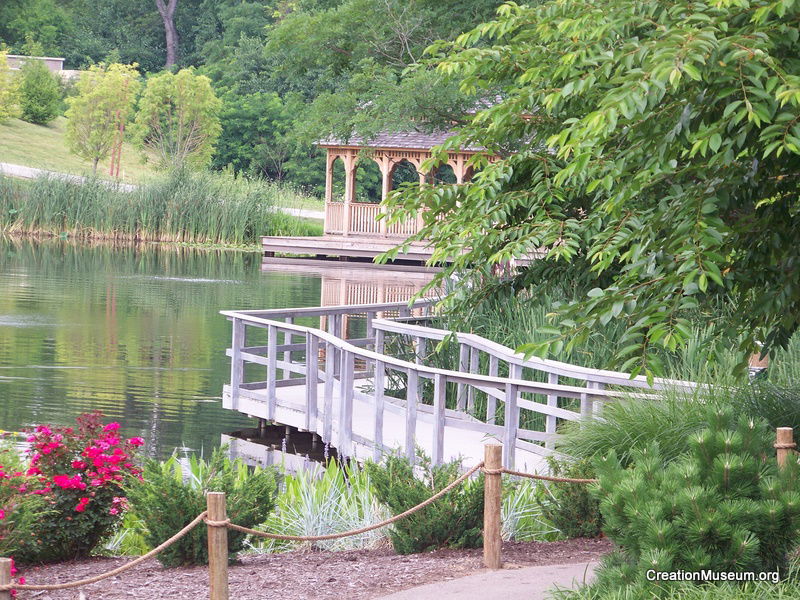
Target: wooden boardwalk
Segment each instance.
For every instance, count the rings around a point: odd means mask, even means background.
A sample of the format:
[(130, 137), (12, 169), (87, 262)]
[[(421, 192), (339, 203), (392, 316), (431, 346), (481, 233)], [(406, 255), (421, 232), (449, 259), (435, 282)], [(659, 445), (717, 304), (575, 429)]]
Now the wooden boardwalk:
[[(223, 406), (257, 418), (317, 433), (342, 456), (379, 459), (385, 452), (400, 452), (412, 458), (420, 448), (437, 464), (460, 457), (465, 467), (481, 461), (484, 442), (493, 438), (504, 444), (504, 466), (532, 472), (546, 470), (545, 456), (553, 454), (559, 422), (588, 417), (624, 393), (649, 394), (666, 387), (695, 388), (694, 383), (656, 379), (651, 387), (643, 377), (632, 378), (626, 373), (588, 369), (560, 362), (525, 357), (508, 348), (472, 334), (454, 333), (414, 323), (409, 317), (427, 311), (431, 302), (422, 300), (409, 307), (407, 302), (257, 311), (222, 311), (232, 321), (231, 380), (223, 391)], [(433, 366), (432, 342), (453, 343), (457, 348), (455, 369)], [(359, 332), (354, 339), (345, 339), (344, 322)], [(316, 318), (325, 324), (327, 332), (317, 327)], [(351, 326), (357, 318), (362, 318), (361, 328)]]

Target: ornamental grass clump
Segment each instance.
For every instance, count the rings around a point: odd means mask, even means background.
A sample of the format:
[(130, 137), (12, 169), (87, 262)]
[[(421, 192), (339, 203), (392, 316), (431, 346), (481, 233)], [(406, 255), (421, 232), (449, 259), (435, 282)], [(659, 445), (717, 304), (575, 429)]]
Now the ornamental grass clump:
[[(149, 546), (155, 547), (178, 532), (206, 509), (205, 493), (209, 491), (225, 492), (228, 516), (233, 523), (251, 528), (263, 522), (274, 508), (277, 489), (277, 476), (274, 469), (249, 468), (241, 459), (231, 460), (227, 457), (225, 448), (218, 448), (209, 461), (193, 456), (182, 465), (175, 455), (163, 462), (150, 459), (144, 463), (142, 480), (132, 482), (127, 491), (133, 513), (145, 524), (144, 539)], [(201, 524), (158, 555), (158, 560), (166, 567), (208, 564), (207, 527)], [(228, 534), (229, 559), (233, 561), (244, 546), (246, 535), (229, 529)]]
[(595, 462), (600, 482), (596, 489), (605, 523), (604, 531), (620, 548), (607, 558), (598, 572), (598, 588), (608, 592), (622, 591), (630, 598), (653, 598), (667, 592), (672, 584), (668, 582), (650, 583), (645, 575), (649, 569), (662, 572), (678, 571), (757, 572), (786, 571), (789, 552), (800, 542), (800, 494), (797, 490), (800, 471), (796, 458), (792, 457), (784, 468), (778, 469), (772, 444), (774, 433), (765, 422), (735, 416), (731, 410), (709, 408), (708, 427), (690, 436), (688, 453), (665, 465), (657, 444), (635, 451), (630, 468), (624, 468), (613, 451), (606, 459)]
[[(393, 547), (398, 554), (408, 554), (428, 551), (443, 547), (462, 548), (482, 547), (483, 497), (483, 474), (477, 478), (466, 481), (435, 502), (394, 524), (389, 534)], [(460, 460), (432, 467), (429, 458), (420, 455), (416, 469), (404, 456), (391, 455), (382, 464), (366, 463), (366, 469), (378, 500), (388, 506), (393, 515), (397, 515), (423, 502), (455, 480), (459, 476)]]
[(0, 549), (3, 555), (13, 554), (20, 563), (52, 562), (88, 556), (106, 535), (111, 533), (121, 518), (128, 504), (121, 487), (125, 480), (140, 475), (134, 459), (137, 449), (143, 442), (141, 438), (121, 438), (118, 423), (103, 424), (101, 412), (79, 415), (75, 427), (36, 426), (28, 437), (27, 461), (12, 470), (0, 469), (0, 498), (3, 504), (0, 510)]

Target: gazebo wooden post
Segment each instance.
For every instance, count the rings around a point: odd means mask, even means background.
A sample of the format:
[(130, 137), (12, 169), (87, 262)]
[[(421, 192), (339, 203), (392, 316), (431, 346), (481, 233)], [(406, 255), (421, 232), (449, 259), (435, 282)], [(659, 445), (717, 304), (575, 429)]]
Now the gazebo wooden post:
[(346, 175), (345, 184), (345, 194), (343, 210), (343, 236), (349, 236), (351, 227), (352, 204), (355, 200), (356, 174), (357, 166), (357, 153), (351, 150), (344, 158)]
[[(381, 202), (385, 201), (392, 190), (392, 177), (394, 169), (394, 165), (392, 159), (385, 154), (387, 153), (382, 153), (378, 161), (377, 161), (382, 174), (382, 191)], [(387, 233), (387, 226), (386, 219), (381, 219), (379, 223), (379, 231), (380, 235), (385, 237)]]

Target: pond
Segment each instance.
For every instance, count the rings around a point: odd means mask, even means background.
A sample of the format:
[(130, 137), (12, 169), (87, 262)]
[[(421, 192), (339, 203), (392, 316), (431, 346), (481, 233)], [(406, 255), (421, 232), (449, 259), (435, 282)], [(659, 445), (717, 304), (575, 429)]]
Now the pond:
[(253, 420), (221, 408), (220, 393), (231, 372), (225, 350), (230, 341), (230, 325), (218, 310), (315, 306), (320, 303), (321, 277), (300, 268), (278, 272), (262, 272), (260, 254), (145, 245), (129, 246), (86, 246), (64, 241), (31, 242), (0, 238), (0, 430), (17, 431), (38, 423), (66, 425), (82, 412), (101, 410), (109, 420), (120, 421), (124, 435), (144, 437), (149, 455), (165, 457), (176, 448), (207, 453), (220, 443), (220, 433), (253, 425)]

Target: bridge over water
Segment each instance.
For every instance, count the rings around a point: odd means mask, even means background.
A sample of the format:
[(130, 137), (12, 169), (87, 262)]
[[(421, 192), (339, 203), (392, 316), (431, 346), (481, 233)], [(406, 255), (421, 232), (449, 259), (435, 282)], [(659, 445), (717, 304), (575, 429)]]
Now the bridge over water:
[[(531, 472), (547, 470), (545, 458), (553, 453), (559, 422), (587, 418), (625, 393), (650, 395), (665, 387), (694, 388), (694, 383), (656, 378), (651, 387), (644, 377), (630, 378), (628, 373), (591, 369), (556, 361), (525, 357), (511, 349), (474, 334), (451, 332), (431, 327), (428, 316), (432, 301), (422, 300), (410, 305), (405, 302), (330, 307), (221, 312), (232, 322), (231, 380), (223, 389), (223, 407), (261, 419), (316, 433), (342, 456), (379, 459), (384, 452), (401, 452), (413, 459), (418, 448), (436, 464), (460, 457), (465, 468), (481, 461), (484, 443), (492, 438), (503, 443), (505, 466)], [(248, 454), (246, 443), (238, 444), (237, 453)]]

